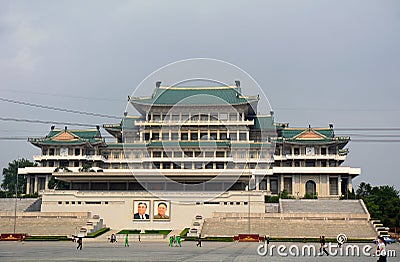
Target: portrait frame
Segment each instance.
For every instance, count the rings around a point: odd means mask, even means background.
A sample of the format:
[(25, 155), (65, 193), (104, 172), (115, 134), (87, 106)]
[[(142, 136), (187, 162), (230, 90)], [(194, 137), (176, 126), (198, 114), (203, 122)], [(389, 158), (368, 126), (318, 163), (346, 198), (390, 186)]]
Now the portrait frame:
[[(132, 219), (135, 221), (146, 221), (146, 222), (150, 221), (151, 207), (151, 201), (149, 200), (133, 200), (133, 206)], [(142, 214), (139, 213), (139, 204), (141, 207), (142, 208), (144, 204), (146, 207), (145, 212), (143, 213), (143, 217), (145, 217), (146, 218), (141, 218), (142, 216), (141, 216)]]
[[(156, 221), (169, 221), (171, 218), (171, 202), (169, 201), (160, 200), (156, 200), (154, 201), (153, 202), (153, 220)], [(160, 211), (159, 208), (159, 204), (160, 206)], [(164, 216), (163, 214), (164, 212)]]

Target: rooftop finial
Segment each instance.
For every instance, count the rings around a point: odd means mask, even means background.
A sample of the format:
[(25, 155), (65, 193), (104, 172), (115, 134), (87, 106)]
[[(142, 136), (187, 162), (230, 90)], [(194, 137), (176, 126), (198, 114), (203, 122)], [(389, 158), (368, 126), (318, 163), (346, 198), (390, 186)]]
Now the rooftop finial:
[(156, 84), (156, 88), (160, 88), (161, 84), (161, 81), (157, 81)]
[(67, 126), (65, 126), (65, 133), (67, 130)]
[(239, 80), (235, 80), (235, 84), (237, 88), (240, 88), (240, 81)]

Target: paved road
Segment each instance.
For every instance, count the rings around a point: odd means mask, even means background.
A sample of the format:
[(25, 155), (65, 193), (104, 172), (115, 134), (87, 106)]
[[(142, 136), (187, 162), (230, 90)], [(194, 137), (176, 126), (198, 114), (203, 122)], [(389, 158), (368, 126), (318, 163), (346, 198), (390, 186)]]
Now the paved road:
[[(153, 242), (131, 243), (130, 247), (125, 248), (121, 242), (115, 244), (100, 242), (84, 242), (83, 246), (83, 250), (76, 250), (76, 243), (68, 242), (0, 242), (0, 261), (142, 261), (250, 261), (336, 261), (376, 261), (376, 258), (363, 256), (357, 257), (330, 256), (318, 257), (295, 257), (290, 255), (287, 257), (279, 257), (275, 248), (274, 255), (258, 256), (257, 251), (258, 243), (233, 243), (211, 242), (203, 242), (203, 247), (196, 247), (195, 242), (184, 242), (182, 247), (170, 247), (164, 242)], [(389, 249), (395, 250), (397, 257), (389, 259), (389, 261), (399, 261), (400, 253), (400, 244), (386, 246)], [(304, 243), (271, 243), (277, 245), (284, 245), (288, 248), (294, 244), (301, 248)], [(362, 247), (363, 243), (357, 246)]]

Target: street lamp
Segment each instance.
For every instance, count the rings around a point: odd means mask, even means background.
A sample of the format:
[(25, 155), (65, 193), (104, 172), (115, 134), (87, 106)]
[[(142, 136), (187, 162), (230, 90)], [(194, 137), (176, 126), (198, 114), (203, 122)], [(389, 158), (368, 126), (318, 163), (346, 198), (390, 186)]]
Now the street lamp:
[(17, 214), (16, 216), (17, 208), (17, 203), (18, 187), (18, 171), (19, 163), (19, 159), (17, 159), (16, 166), (16, 175), (15, 192), (15, 199), (14, 216), (14, 235), (16, 232), (16, 224)]
[(251, 192), (249, 191), (255, 189), (255, 176), (250, 174), (249, 175), (248, 192), (248, 231), (249, 235), (251, 233), (250, 218), (250, 205), (251, 203), (250, 198)]

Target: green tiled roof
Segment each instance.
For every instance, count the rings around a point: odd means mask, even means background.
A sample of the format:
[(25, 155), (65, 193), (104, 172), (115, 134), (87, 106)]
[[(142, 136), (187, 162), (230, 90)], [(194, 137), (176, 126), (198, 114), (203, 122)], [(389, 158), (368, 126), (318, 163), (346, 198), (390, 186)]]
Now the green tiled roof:
[[(96, 129), (88, 130), (76, 130), (52, 129), (46, 137), (38, 138), (28, 138), (28, 141), (37, 146), (50, 145), (80, 145), (84, 144), (93, 145), (104, 143), (104, 140), (101, 136), (100, 131)], [(73, 136), (75, 138), (72, 140), (58, 140), (54, 139), (59, 135), (63, 135), (61, 134), (66, 133)]]
[(193, 104), (202, 105), (229, 104), (233, 105), (238, 104), (246, 104), (254, 101), (258, 101), (258, 97), (247, 97), (242, 95), (237, 87), (211, 87), (207, 88), (199, 87), (161, 87), (156, 89), (152, 97), (144, 98), (136, 98), (132, 97), (131, 100), (134, 103), (165, 105), (187, 104), (191, 105)]
[[(277, 138), (277, 142), (282, 143), (300, 144), (304, 145), (329, 144), (336, 144), (338, 143), (344, 145), (349, 141), (350, 141), (350, 137), (335, 137), (333, 128), (296, 128), (280, 127), (281, 136)], [(303, 138), (302, 133), (306, 133), (309, 132), (315, 133), (315, 135), (320, 137), (316, 137), (315, 138), (309, 137)]]
[[(282, 136), (285, 138), (293, 138), (310, 129), (308, 128), (286, 128), (282, 129)], [(333, 138), (334, 136), (334, 130), (330, 128), (311, 128), (310, 130), (327, 138)]]
[[(72, 134), (81, 138), (88, 139), (94, 138), (97, 137), (101, 137), (100, 132), (99, 130), (95, 129), (91, 130), (68, 130), (66, 131)], [(64, 129), (54, 129), (56, 130), (51, 130), (47, 136), (49, 138), (51, 138), (65, 131)]]
[(254, 128), (256, 129), (269, 130), (273, 130), (275, 129), (274, 122), (274, 118), (270, 115), (266, 116), (258, 116), (255, 118), (254, 119)]
[(128, 143), (122, 144), (124, 143), (107, 143), (107, 147), (110, 148), (120, 149), (127, 148), (145, 148), (146, 146), (146, 144), (144, 143), (133, 143), (135, 144)]

